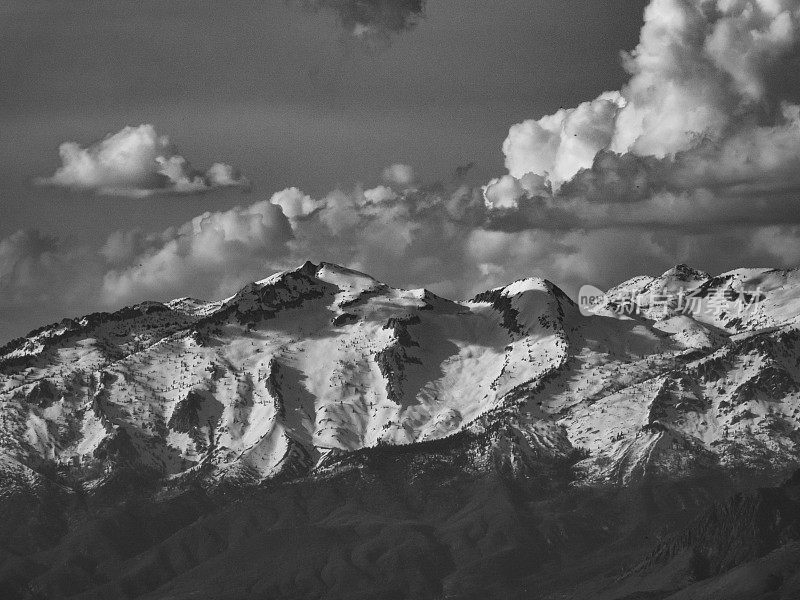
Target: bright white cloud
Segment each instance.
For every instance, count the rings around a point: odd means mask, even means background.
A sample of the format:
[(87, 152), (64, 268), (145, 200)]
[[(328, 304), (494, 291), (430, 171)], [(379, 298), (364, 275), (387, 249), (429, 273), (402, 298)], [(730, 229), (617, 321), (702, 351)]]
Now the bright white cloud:
[(374, 188), (364, 190), (363, 194), (366, 201), (373, 203), (380, 203), (390, 201), (395, 199), (399, 196), (392, 188), (381, 185)]
[[(701, 158), (709, 159), (708, 145), (718, 148), (710, 168), (734, 171), (732, 164), (738, 166), (762, 159), (774, 141), (785, 142), (787, 136), (797, 143), (796, 120), (786, 114), (796, 109), (779, 92), (787, 77), (798, 79), (791, 61), (797, 59), (800, 40), (800, 0), (719, 0), (652, 0), (645, 12), (645, 21), (638, 46), (626, 56), (625, 65), (632, 77), (620, 92), (604, 93), (595, 100), (556, 113), (512, 126), (503, 147), (508, 173), (518, 179), (530, 172), (546, 177), (556, 190), (583, 169), (591, 169), (599, 152), (611, 152), (664, 159), (701, 151)], [(747, 146), (742, 140), (751, 139), (764, 140)]]
[(383, 171), (383, 177), (386, 182), (403, 188), (410, 186), (415, 181), (415, 176), (414, 169), (410, 165), (397, 163), (389, 166)]
[(215, 297), (223, 295), (248, 282), (263, 277), (265, 273), (274, 270), (274, 265), (289, 254), (287, 243), (292, 237), (291, 225), (279, 206), (266, 201), (261, 201), (247, 207), (239, 207), (223, 212), (207, 212), (176, 228), (168, 229), (159, 236), (145, 238), (137, 234), (114, 233), (110, 236), (101, 253), (116, 266), (105, 273), (102, 284), (103, 298), (112, 305), (148, 298), (165, 299), (186, 294)]
[(285, 216), (291, 219), (307, 216), (317, 209), (321, 207), (321, 203), (315, 200), (295, 187), (291, 187), (275, 193), (271, 198), (270, 202), (275, 205), (280, 206)]
[(137, 127), (125, 127), (120, 131), (84, 148), (74, 142), (65, 142), (58, 148), (62, 164), (52, 176), (36, 179), (37, 184), (93, 191), (100, 194), (139, 197), (165, 193), (178, 194), (190, 194), (202, 192), (218, 187), (246, 187), (250, 184), (231, 166), (221, 163), (214, 163), (205, 173), (194, 170), (186, 159), (176, 153), (167, 136), (158, 135), (152, 125), (144, 124)]
[(503, 151), (506, 156), (506, 167), (512, 176), (520, 178), (530, 173), (546, 177), (555, 188), (572, 178), (579, 170), (591, 167), (595, 156), (601, 150), (608, 147), (614, 135), (616, 118), (626, 101), (618, 92), (604, 94), (594, 101), (584, 103), (573, 109), (563, 109), (552, 115), (536, 120), (528, 120), (511, 127), (509, 134), (503, 145)]
[(519, 200), (526, 194), (526, 190), (522, 184), (521, 180), (511, 175), (506, 175), (492, 180), (484, 187), (484, 198), (487, 206), (491, 208), (500, 209), (514, 209), (518, 207)]

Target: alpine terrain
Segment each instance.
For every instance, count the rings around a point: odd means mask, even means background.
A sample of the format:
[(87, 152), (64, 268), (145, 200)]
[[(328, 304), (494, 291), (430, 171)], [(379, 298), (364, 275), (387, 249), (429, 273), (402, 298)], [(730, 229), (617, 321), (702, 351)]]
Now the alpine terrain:
[(142, 304), (50, 324), (0, 347), (0, 598), (249, 599), (787, 599), (800, 597), (800, 413), (800, 270), (740, 269), (714, 276), (680, 265), (657, 277), (641, 276), (620, 284), (587, 309), (546, 280), (529, 277), (457, 302), (422, 289), (400, 290), (338, 265), (309, 263), (248, 285), (227, 300), (210, 302), (188, 298)]

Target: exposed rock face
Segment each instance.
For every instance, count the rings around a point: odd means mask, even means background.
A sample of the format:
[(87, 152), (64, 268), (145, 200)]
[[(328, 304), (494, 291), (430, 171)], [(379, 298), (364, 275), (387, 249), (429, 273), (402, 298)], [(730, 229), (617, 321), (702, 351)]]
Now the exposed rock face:
[(46, 408), (58, 400), (59, 396), (58, 388), (52, 383), (45, 379), (36, 382), (29, 390), (26, 394), (26, 400), (31, 403), (42, 408)]
[(199, 416), (202, 405), (202, 396), (192, 389), (184, 399), (177, 403), (168, 422), (168, 427), (178, 432), (187, 433), (194, 430), (200, 425)]
[(519, 332), (520, 328), (517, 318), (518, 313), (513, 307), (510, 297), (502, 295), (503, 289), (496, 289), (477, 294), (472, 300), (474, 302), (487, 302), (502, 315), (502, 320), (503, 326), (511, 332)]

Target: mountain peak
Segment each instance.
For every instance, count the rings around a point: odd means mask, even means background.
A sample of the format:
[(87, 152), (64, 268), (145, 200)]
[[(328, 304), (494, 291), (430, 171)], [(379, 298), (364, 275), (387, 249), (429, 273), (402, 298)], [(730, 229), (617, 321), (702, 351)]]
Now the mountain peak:
[(376, 282), (377, 280), (370, 275), (366, 273), (336, 264), (322, 261), (316, 271), (316, 276), (319, 278), (324, 278), (326, 274), (329, 276), (349, 277), (355, 279), (370, 280), (368, 281)]
[(313, 263), (309, 260), (307, 260), (295, 271), (304, 274), (310, 275), (310, 276), (315, 274), (318, 268), (318, 266)]
[(545, 279), (537, 277), (528, 277), (515, 281), (507, 286), (503, 287), (503, 294), (507, 296), (513, 296), (525, 293), (531, 291), (541, 291), (548, 292), (552, 291), (553, 284)]
[(672, 277), (682, 281), (699, 281), (712, 278), (708, 273), (694, 268), (683, 263), (681, 263), (673, 267), (661, 275), (665, 278)]

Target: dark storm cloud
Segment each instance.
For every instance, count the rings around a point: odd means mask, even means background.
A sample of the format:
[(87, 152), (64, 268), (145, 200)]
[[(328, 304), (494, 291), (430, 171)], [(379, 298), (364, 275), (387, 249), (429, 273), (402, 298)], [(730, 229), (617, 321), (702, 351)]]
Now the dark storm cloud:
[(302, 0), (307, 7), (316, 10), (326, 10), (334, 12), (344, 28), (354, 36), (359, 37), (374, 35), (385, 35), (401, 33), (412, 29), (423, 15), (426, 0)]

